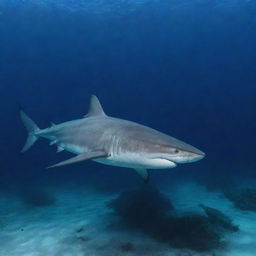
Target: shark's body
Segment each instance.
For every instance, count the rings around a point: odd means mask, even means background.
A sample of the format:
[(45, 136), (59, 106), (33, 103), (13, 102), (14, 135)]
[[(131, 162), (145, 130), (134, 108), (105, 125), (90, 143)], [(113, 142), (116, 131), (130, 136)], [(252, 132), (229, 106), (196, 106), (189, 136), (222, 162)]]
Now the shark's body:
[(96, 96), (92, 96), (89, 112), (84, 118), (66, 122), (57, 125), (53, 124), (51, 127), (40, 130), (32, 120), (21, 110), (22, 119), (29, 132), (27, 141), (22, 151), (26, 151), (36, 141), (38, 137), (43, 137), (49, 139), (51, 143), (58, 145), (58, 151), (66, 150), (77, 155), (77, 156), (50, 167), (55, 167), (91, 159), (101, 163), (116, 166), (126, 167), (135, 169), (142, 177), (146, 182), (148, 179), (148, 174), (146, 169), (162, 169), (175, 167), (177, 163), (193, 162), (202, 159), (205, 154), (201, 151), (192, 146), (158, 131), (131, 121), (124, 120), (107, 116), (104, 112)]

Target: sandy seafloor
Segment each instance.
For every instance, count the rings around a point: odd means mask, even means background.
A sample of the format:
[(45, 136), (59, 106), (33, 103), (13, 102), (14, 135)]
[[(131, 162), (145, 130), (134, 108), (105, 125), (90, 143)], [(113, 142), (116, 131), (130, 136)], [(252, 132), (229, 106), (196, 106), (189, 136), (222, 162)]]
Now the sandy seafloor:
[[(194, 256), (198, 255), (223, 256), (256, 256), (256, 213), (238, 210), (233, 207), (232, 203), (225, 198), (221, 193), (211, 192), (207, 191), (204, 187), (191, 182), (177, 185), (169, 189), (162, 192), (170, 196), (173, 204), (178, 210), (186, 212), (197, 211), (201, 211), (197, 204), (203, 203), (209, 206), (217, 208), (232, 218), (233, 222), (240, 226), (240, 231), (232, 234), (225, 238), (228, 242), (227, 248), (222, 251), (217, 251), (209, 253), (200, 253), (183, 250), (172, 249), (169, 245), (159, 242), (135, 229), (129, 229), (119, 224), (119, 218), (112, 209), (106, 206), (109, 201), (119, 195), (100, 193), (87, 188), (81, 189), (72, 188), (66, 189), (60, 188), (50, 189), (56, 198), (56, 202), (51, 205), (43, 207), (32, 207), (25, 204), (16, 197), (4, 195), (0, 200), (0, 215), (1, 219), (0, 228), (0, 256), (99, 256), (137, 255), (168, 256)], [(134, 246), (134, 250), (126, 252), (121, 249), (122, 245), (131, 242)]]

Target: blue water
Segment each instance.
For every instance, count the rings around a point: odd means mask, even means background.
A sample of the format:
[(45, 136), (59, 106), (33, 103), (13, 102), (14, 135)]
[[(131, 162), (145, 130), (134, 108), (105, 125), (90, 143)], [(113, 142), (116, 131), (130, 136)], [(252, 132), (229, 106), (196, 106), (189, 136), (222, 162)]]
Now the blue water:
[(0, 48), (1, 150), (1, 162), (0, 189), (4, 196), (6, 192), (17, 195), (26, 188), (50, 187), (55, 189), (59, 186), (88, 187), (107, 195), (134, 187), (139, 187), (143, 184), (136, 173), (131, 170), (101, 165), (93, 162), (89, 162), (54, 170), (44, 170), (48, 166), (72, 156), (66, 152), (56, 154), (56, 148), (48, 146), (48, 142), (40, 139), (25, 155), (20, 152), (26, 137), (26, 132), (20, 120), (18, 112), (20, 105), (42, 129), (48, 127), (51, 121), (57, 123), (79, 118), (86, 114), (91, 93), (98, 96), (107, 114), (117, 117), (135, 121), (144, 124), (181, 139), (203, 150), (207, 155), (205, 159), (196, 163), (183, 165), (171, 170), (155, 171), (151, 173), (151, 183), (161, 190), (186, 181), (194, 182), (214, 191), (221, 190), (231, 184), (236, 188), (241, 184), (252, 184), (256, 177), (255, 147), (256, 115), (256, 5), (255, 1), (237, 0), (193, 0), (189, 1), (165, 0), (116, 1), (108, 0), (86, 1), (78, 0), (40, 0), (0, 0)]

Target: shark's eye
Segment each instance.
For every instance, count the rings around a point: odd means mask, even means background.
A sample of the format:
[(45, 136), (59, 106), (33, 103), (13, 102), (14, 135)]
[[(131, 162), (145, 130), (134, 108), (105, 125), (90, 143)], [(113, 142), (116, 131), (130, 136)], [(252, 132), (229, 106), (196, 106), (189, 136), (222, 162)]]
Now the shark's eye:
[(176, 154), (180, 152), (179, 151), (178, 149), (174, 149), (174, 153)]

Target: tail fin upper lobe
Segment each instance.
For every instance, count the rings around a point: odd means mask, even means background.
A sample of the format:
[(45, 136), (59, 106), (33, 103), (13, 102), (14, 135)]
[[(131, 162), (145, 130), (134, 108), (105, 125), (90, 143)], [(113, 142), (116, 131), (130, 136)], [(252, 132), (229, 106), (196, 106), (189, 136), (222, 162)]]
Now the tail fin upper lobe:
[(22, 121), (28, 132), (28, 136), (25, 144), (21, 151), (21, 152), (25, 152), (26, 151), (35, 143), (38, 138), (34, 133), (40, 130), (38, 126), (34, 123), (34, 121), (25, 114), (23, 110), (20, 110), (20, 114)]

